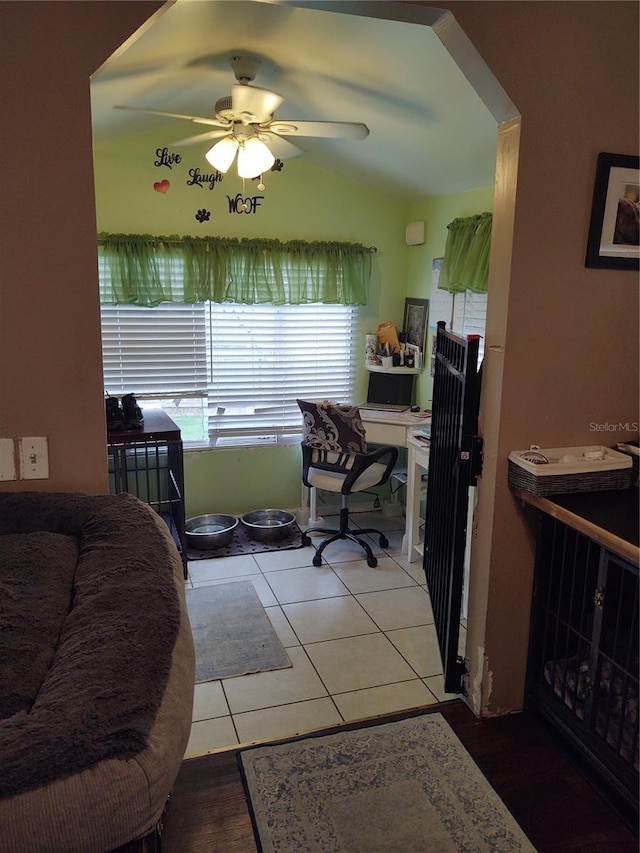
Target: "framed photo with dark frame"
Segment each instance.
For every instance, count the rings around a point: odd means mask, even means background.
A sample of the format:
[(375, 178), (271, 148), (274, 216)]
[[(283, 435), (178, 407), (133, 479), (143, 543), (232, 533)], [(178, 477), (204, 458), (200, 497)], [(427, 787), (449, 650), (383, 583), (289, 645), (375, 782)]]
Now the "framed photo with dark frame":
[(640, 242), (639, 235), (640, 213), (640, 157), (631, 155), (621, 155), (609, 153), (599, 153), (597, 163), (585, 265), (588, 268), (598, 268), (638, 270), (640, 266)]
[(426, 347), (426, 338), (428, 322), (428, 318), (429, 300), (413, 298), (406, 298), (404, 310), (403, 330), (407, 335), (407, 342), (418, 347), (423, 355)]

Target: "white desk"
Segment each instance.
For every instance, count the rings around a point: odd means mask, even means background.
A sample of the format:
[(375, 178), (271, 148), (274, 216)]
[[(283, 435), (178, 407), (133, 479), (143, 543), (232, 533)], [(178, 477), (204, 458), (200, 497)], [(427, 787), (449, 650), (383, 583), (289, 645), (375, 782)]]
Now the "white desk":
[[(428, 462), (428, 446), (412, 437), (413, 431), (424, 428), (431, 420), (409, 412), (395, 412), (367, 409), (361, 405), (360, 413), (366, 432), (367, 443), (389, 445), (408, 448), (407, 482), (405, 532), (402, 544), (402, 552), (406, 554), (410, 563), (418, 558), (419, 552), (417, 548), (420, 517), (420, 500), (421, 466), (426, 469)], [(317, 523), (317, 513), (316, 490), (311, 488), (309, 498), (310, 515), (309, 524)]]
[(392, 412), (368, 409), (360, 406), (360, 413), (366, 432), (367, 441), (371, 443), (392, 445), (399, 447), (408, 447), (408, 438), (414, 430), (424, 427), (428, 419), (408, 411), (402, 412)]
[(422, 476), (423, 472), (428, 470), (429, 460), (429, 443), (422, 440), (410, 434), (407, 439), (408, 449), (405, 535), (403, 541), (403, 551), (407, 554), (407, 558), (410, 563), (418, 559), (422, 559), (423, 551), (419, 538), (421, 487)]
[(421, 485), (422, 473), (428, 469), (429, 445), (423, 441), (414, 437), (413, 433), (430, 423), (430, 419), (407, 412), (397, 413), (371, 410), (361, 407), (360, 411), (368, 442), (379, 444), (387, 444), (408, 448), (407, 473), (407, 486), (405, 512), (405, 532), (402, 543), (402, 552), (406, 554), (409, 563), (422, 558), (422, 552), (419, 542)]

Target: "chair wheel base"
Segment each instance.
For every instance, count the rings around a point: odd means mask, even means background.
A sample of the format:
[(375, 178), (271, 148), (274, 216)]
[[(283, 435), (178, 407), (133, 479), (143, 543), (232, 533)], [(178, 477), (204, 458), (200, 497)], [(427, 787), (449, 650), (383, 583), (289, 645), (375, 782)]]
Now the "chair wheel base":
[(378, 564), (378, 560), (374, 555), (369, 544), (362, 537), (366, 535), (377, 536), (381, 549), (390, 546), (387, 537), (379, 530), (372, 528), (351, 529), (348, 525), (348, 512), (344, 507), (341, 511), (340, 529), (335, 529), (315, 527), (307, 529), (302, 535), (302, 545), (307, 546), (314, 545), (308, 532), (330, 534), (316, 546), (316, 551), (312, 559), (313, 567), (320, 567), (323, 563), (322, 553), (327, 546), (338, 540), (350, 540), (358, 545), (364, 550), (368, 567), (375, 568)]

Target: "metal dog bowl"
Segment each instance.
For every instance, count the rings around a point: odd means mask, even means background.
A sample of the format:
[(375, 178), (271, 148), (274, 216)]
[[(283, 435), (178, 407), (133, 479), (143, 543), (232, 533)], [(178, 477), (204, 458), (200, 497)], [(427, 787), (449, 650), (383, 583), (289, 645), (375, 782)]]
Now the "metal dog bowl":
[(295, 524), (295, 516), (289, 512), (277, 509), (262, 509), (249, 512), (241, 516), (241, 520), (251, 538), (261, 542), (272, 542), (282, 540), (291, 534)]
[(238, 518), (232, 515), (212, 513), (193, 517), (186, 520), (185, 529), (187, 545), (199, 550), (210, 550), (228, 545), (232, 540), (234, 531), (239, 522)]

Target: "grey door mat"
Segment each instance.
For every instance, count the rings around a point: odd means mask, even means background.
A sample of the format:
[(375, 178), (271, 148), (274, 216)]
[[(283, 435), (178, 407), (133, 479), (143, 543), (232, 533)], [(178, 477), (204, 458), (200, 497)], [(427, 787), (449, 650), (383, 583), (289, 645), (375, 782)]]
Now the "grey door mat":
[(276, 633), (251, 581), (234, 581), (229, 583), (200, 586), (186, 590), (186, 595), (196, 654), (196, 683), (291, 667), (291, 660)]

